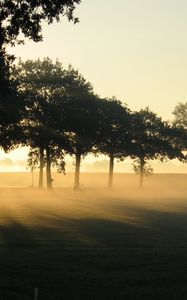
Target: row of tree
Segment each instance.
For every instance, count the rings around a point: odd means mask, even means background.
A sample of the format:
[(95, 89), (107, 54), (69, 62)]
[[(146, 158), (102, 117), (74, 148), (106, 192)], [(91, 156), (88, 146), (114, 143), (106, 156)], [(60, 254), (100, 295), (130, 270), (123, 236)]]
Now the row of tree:
[(160, 160), (177, 158), (182, 161), (187, 160), (184, 154), (186, 133), (183, 127), (176, 123), (172, 125), (164, 121), (154, 113), (147, 108), (138, 112), (133, 112), (125, 105), (115, 98), (109, 99), (103, 99), (94, 93), (92, 85), (76, 70), (71, 67), (65, 70), (59, 61), (53, 62), (48, 58), (36, 61), (28, 60), (24, 62), (20, 60), (17, 65), (10, 67), (11, 58), (4, 55), (1, 63), (4, 73), (2, 77), (4, 92), (1, 103), (1, 146), (5, 151), (20, 145), (28, 145), (30, 149), (28, 162), (31, 167), (39, 167), (39, 187), (43, 188), (43, 171), (46, 166), (47, 188), (52, 189), (51, 167), (56, 166), (59, 172), (65, 172), (65, 154), (75, 155), (75, 175), (74, 188), (79, 189), (79, 181), (81, 160), (89, 153), (97, 154), (101, 153), (109, 156), (110, 160), (108, 186), (112, 188), (114, 163), (115, 159), (123, 160), (127, 157), (133, 158), (135, 171), (140, 174), (140, 187), (143, 183), (143, 175), (150, 172), (149, 160), (156, 159)]
[(34, 1), (22, 0), (1, 0), (0, 5), (0, 140), (0, 146), (6, 151), (12, 149), (21, 144), (30, 146), (29, 162), (32, 167), (38, 165), (40, 170), (39, 187), (43, 187), (43, 170), (45, 165), (47, 172), (47, 187), (52, 189), (51, 166), (57, 166), (60, 172), (65, 170), (64, 155), (68, 153), (76, 156), (75, 188), (79, 188), (79, 173), (81, 159), (88, 153), (104, 153), (110, 157), (109, 187), (112, 185), (114, 162), (116, 158), (122, 160), (128, 156), (135, 159), (135, 170), (140, 173), (140, 184), (143, 184), (143, 174), (151, 171), (147, 161), (154, 159), (177, 158), (185, 162), (186, 158), (182, 151), (185, 147), (186, 134), (184, 124), (180, 121), (181, 106), (175, 110), (176, 123), (172, 125), (163, 121), (147, 108), (138, 112), (132, 112), (117, 99), (102, 99), (94, 94), (92, 86), (75, 70), (70, 66), (66, 71), (58, 61), (54, 65), (50, 59), (21, 62), (15, 67), (11, 67), (14, 57), (7, 54), (6, 50), (8, 45), (13, 46), (18, 43), (24, 43), (20, 38), (20, 33), (25, 37), (37, 42), (42, 40), (42, 22), (46, 20), (49, 25), (55, 20), (59, 22), (64, 15), (75, 23), (79, 20), (73, 15), (76, 5), (80, 4), (81, 0), (40, 0)]

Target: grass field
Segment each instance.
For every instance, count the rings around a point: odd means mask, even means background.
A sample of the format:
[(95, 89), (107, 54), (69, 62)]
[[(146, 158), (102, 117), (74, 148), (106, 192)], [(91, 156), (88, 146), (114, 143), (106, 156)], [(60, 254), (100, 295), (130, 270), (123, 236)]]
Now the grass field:
[[(40, 191), (36, 189), (22, 188), (0, 188), (0, 300), (27, 300), (34, 299), (34, 288), (39, 287), (39, 295), (38, 300), (95, 299), (145, 299), (150, 300), (159, 299), (180, 300), (187, 299), (187, 175), (156, 175), (146, 181), (145, 187), (142, 191), (137, 186), (137, 179), (123, 175), (120, 180), (125, 183), (123, 188), (121, 184), (112, 191), (108, 191), (103, 187), (95, 188), (93, 182), (96, 178), (91, 180), (93, 187), (84, 186), (85, 180), (89, 177), (82, 178), (84, 188), (75, 193), (71, 188), (57, 188), (52, 192)], [(97, 183), (106, 181), (97, 175)]]

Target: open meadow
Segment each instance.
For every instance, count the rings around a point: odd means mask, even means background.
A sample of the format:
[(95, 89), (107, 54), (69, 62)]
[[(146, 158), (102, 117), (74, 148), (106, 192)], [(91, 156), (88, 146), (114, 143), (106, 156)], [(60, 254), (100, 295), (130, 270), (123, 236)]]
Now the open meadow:
[(36, 188), (28, 188), (29, 184), (30, 174), (8, 174), (1, 174), (0, 203), (0, 300), (29, 300), (34, 299), (34, 288), (39, 287), (38, 300), (95, 299), (127, 299), (134, 300), (145, 299), (149, 300), (164, 299), (187, 299), (187, 175), (154, 175), (145, 179), (145, 186), (142, 190), (138, 188), (138, 178), (134, 175), (115, 174), (114, 188), (110, 190), (105, 189), (107, 174), (81, 174), (82, 189), (75, 191), (70, 187), (74, 179), (71, 174), (66, 177), (60, 177), (64, 183), (64, 188), (59, 185), (60, 179), (55, 178), (56, 186), (52, 192), (40, 191)]

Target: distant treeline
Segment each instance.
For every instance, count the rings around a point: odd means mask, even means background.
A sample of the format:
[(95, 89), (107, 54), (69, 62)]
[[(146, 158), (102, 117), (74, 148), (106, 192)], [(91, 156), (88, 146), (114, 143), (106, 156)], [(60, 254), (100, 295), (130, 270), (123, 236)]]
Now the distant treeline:
[(30, 148), (28, 163), (31, 169), (39, 168), (39, 187), (43, 188), (43, 171), (45, 166), (47, 185), (48, 189), (52, 189), (51, 167), (57, 167), (59, 172), (65, 172), (65, 155), (69, 154), (75, 157), (75, 177), (74, 188), (78, 190), (81, 159), (90, 153), (108, 155), (110, 159), (108, 187), (112, 187), (114, 163), (115, 159), (123, 160), (127, 157), (134, 159), (134, 169), (140, 176), (140, 187), (143, 183), (143, 175), (151, 173), (152, 169), (148, 162), (153, 159), (163, 160), (176, 158), (185, 162), (186, 158), (184, 151), (186, 147), (186, 133), (184, 121), (185, 117), (184, 112), (187, 107), (180, 103), (174, 110), (175, 122), (171, 124), (163, 120), (148, 108), (133, 112), (117, 98), (102, 98), (94, 93), (92, 85), (76, 70), (70, 65), (66, 70), (58, 60), (54, 63), (48, 58), (41, 60), (28, 60), (24, 62), (20, 60), (16, 65), (12, 64), (11, 57), (4, 53), (0, 58), (0, 82), (1, 86), (0, 93), (0, 105), (1, 119), (0, 123), (1, 147), (6, 151), (13, 149), (18, 145), (29, 146)]

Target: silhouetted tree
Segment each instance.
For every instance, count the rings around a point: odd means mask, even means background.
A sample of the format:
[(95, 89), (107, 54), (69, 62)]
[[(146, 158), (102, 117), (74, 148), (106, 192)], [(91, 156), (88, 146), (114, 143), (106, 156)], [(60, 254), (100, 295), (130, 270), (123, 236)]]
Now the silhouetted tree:
[(58, 110), (60, 113), (60, 117), (56, 123), (56, 129), (62, 132), (66, 132), (69, 138), (69, 149), (66, 151), (71, 155), (75, 155), (75, 173), (74, 188), (78, 190), (79, 185), (81, 158), (90, 152), (91, 152), (95, 144), (96, 126), (97, 118), (96, 118), (98, 99), (93, 93), (93, 88), (91, 84), (76, 70), (75, 70), (71, 66), (65, 71), (64, 84), (64, 92), (56, 98), (56, 102)]
[(183, 103), (179, 102), (175, 108), (173, 112), (174, 117), (175, 117), (174, 121), (174, 125), (185, 128), (186, 130), (187, 128), (187, 102), (185, 103)]
[(74, 189), (78, 189), (80, 181), (80, 171), (81, 159), (89, 153), (91, 153), (96, 147), (96, 143), (97, 119), (97, 107), (98, 99), (93, 95), (87, 95), (85, 98), (83, 97), (79, 99), (71, 99), (70, 110), (71, 125), (69, 128), (70, 132), (70, 136), (71, 150), (68, 152), (72, 155), (73, 153), (75, 156), (75, 172)]
[(143, 184), (143, 175), (148, 176), (152, 174), (153, 173), (153, 169), (149, 163), (145, 160), (137, 158), (137, 159), (134, 160), (133, 165), (134, 170), (136, 174), (140, 175), (140, 186), (144, 185)]
[(159, 159), (162, 161), (166, 158), (172, 159), (177, 158), (181, 160), (185, 159), (180, 146), (179, 141), (184, 132), (177, 128), (172, 126), (166, 122), (163, 122), (161, 118), (147, 108), (134, 113), (133, 117), (133, 121), (134, 147), (132, 156), (138, 158), (138, 165), (134, 165), (136, 169), (140, 175), (140, 188), (143, 184), (143, 177), (147, 172), (151, 170), (147, 164), (148, 160)]
[(24, 103), (23, 98), (19, 95), (17, 87), (17, 82), (13, 79), (12, 74), (12, 57), (7, 55), (4, 51), (0, 51), (0, 116), (1, 114), (0, 121), (0, 146), (6, 151), (10, 150), (18, 144), (21, 136), (21, 129), (19, 125), (22, 115), (24, 108)]
[(54, 64), (48, 57), (47, 59), (34, 61), (30, 60), (24, 62), (20, 61), (14, 73), (15, 77), (19, 79), (19, 90), (26, 99), (26, 113), (23, 124), (26, 138), (26, 143), (32, 148), (38, 148), (40, 174), (39, 175), (39, 187), (43, 187), (43, 182), (44, 152), (46, 152), (46, 172), (47, 186), (50, 190), (52, 188), (51, 167), (52, 160), (54, 162), (53, 151), (59, 140), (65, 142), (65, 137), (55, 131), (54, 124), (60, 112), (57, 113), (55, 106), (55, 94), (63, 93), (64, 71), (62, 66), (57, 60)]
[(100, 102), (100, 111), (99, 109), (100, 117), (100, 129), (98, 132), (98, 140), (97, 149), (102, 153), (109, 156), (110, 160), (109, 168), (108, 187), (111, 188), (113, 184), (113, 178), (114, 162), (115, 158), (122, 159), (127, 156), (131, 154), (131, 142), (132, 138), (131, 127), (131, 116), (130, 111), (127, 107), (122, 105), (122, 103), (114, 98), (110, 99), (102, 99)]
[(187, 147), (187, 103), (182, 103), (180, 102), (175, 108), (173, 112), (174, 118), (173, 125), (177, 127), (181, 130), (183, 129), (184, 134), (179, 137), (181, 137), (179, 143), (180, 144), (182, 149), (186, 151)]
[(26, 37), (36, 42), (41, 41), (42, 37), (41, 30), (42, 32), (42, 21), (46, 21), (50, 25), (54, 20), (59, 22), (62, 16), (66, 16), (69, 20), (75, 23), (79, 20), (73, 16), (74, 9), (76, 4), (80, 4), (81, 0), (39, 0), (35, 1), (25, 0), (1, 0), (0, 5), (0, 50), (8, 44), (15, 45), (13, 44), (21, 42), (19, 38), (21, 32), (25, 37)]
[[(9, 136), (10, 130), (13, 138), (15, 128), (9, 128), (15, 126), (15, 121), (17, 122), (19, 118), (19, 113), (20, 103), (19, 103), (16, 90), (9, 75), (10, 73), (10, 63), (14, 57), (7, 55), (6, 50), (7, 44), (12, 46), (18, 43), (24, 43), (19, 38), (21, 33), (25, 37), (37, 42), (42, 40), (42, 21), (46, 21), (49, 25), (55, 20), (59, 22), (62, 16), (66, 16), (69, 21), (77, 22), (78, 20), (73, 14), (76, 4), (80, 4), (81, 0), (39, 0), (35, 1), (25, 0), (1, 0), (0, 3), (0, 96), (1, 122), (1, 142), (5, 151), (11, 146), (9, 144), (13, 145)], [(8, 128), (6, 127), (5, 123), (8, 124)], [(18, 137), (17, 132), (15, 137)], [(5, 130), (2, 129), (4, 125)]]

